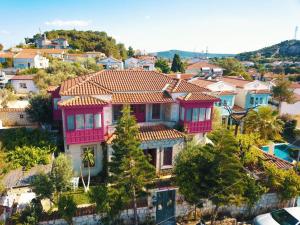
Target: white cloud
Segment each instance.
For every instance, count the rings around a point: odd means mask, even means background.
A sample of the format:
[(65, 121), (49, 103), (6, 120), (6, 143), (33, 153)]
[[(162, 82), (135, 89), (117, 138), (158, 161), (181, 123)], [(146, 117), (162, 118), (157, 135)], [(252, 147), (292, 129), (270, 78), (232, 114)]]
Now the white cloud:
[(11, 34), (10, 33), (10, 32), (6, 30), (0, 30), (0, 34), (5, 35)]
[(69, 26), (76, 27), (85, 27), (91, 24), (91, 21), (89, 20), (64, 20), (56, 19), (58, 20), (49, 21), (45, 22), (45, 25), (50, 26), (54, 26), (65, 27)]

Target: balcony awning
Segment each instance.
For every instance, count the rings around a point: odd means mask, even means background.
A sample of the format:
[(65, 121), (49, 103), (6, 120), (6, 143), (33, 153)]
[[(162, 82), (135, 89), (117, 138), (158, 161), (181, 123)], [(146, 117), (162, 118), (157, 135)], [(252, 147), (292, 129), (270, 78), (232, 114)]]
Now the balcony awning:
[[(183, 139), (185, 136), (186, 135), (181, 132), (179, 132), (179, 131), (160, 124), (161, 125), (148, 126), (144, 126), (140, 127), (140, 133), (138, 134), (138, 138), (139, 138), (141, 142), (152, 141), (166, 140)], [(112, 142), (116, 137), (117, 136), (113, 134), (113, 135), (107, 138), (107, 144), (112, 144)]]
[(114, 93), (112, 96), (112, 104), (134, 104), (153, 103), (173, 103), (174, 101), (171, 96), (167, 93), (163, 92), (154, 92), (148, 93), (144, 92), (146, 93)]

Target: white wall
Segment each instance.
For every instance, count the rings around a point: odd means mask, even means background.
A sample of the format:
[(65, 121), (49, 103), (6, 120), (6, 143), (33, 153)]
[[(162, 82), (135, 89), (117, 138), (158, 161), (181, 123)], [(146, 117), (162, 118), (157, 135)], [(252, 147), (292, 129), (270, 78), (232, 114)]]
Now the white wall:
[(280, 112), (281, 115), (285, 114), (296, 115), (300, 115), (300, 101), (297, 101), (297, 102), (293, 104), (289, 104), (285, 102), (282, 102)]
[[(13, 87), (17, 94), (26, 94), (31, 92), (36, 93), (40, 92), (39, 91), (35, 84), (33, 80), (11, 80), (11, 83)], [(22, 83), (25, 83), (27, 88), (24, 88), (20, 87), (21, 82)]]

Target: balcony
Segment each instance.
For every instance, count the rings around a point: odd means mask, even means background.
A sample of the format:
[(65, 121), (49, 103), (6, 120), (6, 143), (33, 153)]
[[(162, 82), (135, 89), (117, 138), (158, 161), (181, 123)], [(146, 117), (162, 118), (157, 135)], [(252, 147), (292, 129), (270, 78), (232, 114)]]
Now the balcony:
[(104, 141), (104, 133), (102, 128), (100, 128), (98, 129), (80, 130), (66, 131), (66, 143), (69, 144), (78, 144), (96, 142), (100, 142)]
[(182, 126), (183, 126), (185, 131), (188, 133), (201, 133), (210, 132), (212, 129), (212, 121), (210, 120), (206, 120), (208, 121), (199, 121), (195, 122), (189, 121), (184, 121), (186, 122), (181, 121)]

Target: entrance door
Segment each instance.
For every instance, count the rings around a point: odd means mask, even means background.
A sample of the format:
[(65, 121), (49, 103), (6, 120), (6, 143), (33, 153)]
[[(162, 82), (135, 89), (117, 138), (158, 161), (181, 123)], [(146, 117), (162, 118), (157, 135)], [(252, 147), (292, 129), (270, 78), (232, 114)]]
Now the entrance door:
[(156, 223), (158, 223), (161, 225), (174, 225), (176, 224), (175, 211), (175, 190), (168, 190), (164, 191), (160, 191), (155, 194), (157, 194), (156, 211)]
[(132, 114), (136, 117), (137, 122), (145, 122), (146, 120), (146, 105), (142, 104), (138, 104), (136, 105), (131, 105)]

